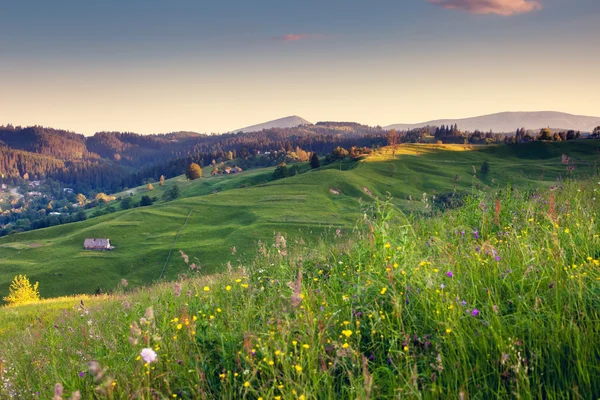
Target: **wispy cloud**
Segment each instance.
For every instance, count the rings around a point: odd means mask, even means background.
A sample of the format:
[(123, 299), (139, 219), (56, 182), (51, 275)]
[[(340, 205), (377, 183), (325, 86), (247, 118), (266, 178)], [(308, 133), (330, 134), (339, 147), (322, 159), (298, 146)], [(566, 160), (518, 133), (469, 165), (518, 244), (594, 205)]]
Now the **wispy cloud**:
[(314, 34), (286, 34), (286, 35), (273, 38), (276, 40), (284, 41), (288, 42), (305, 40), (316, 39), (320, 39), (324, 37), (324, 35)]
[(505, 16), (509, 16), (522, 13), (526, 13), (534, 11), (541, 10), (542, 6), (540, 2), (536, 0), (425, 0), (428, 2), (442, 7), (448, 9), (463, 11), (475, 14), (495, 14)]

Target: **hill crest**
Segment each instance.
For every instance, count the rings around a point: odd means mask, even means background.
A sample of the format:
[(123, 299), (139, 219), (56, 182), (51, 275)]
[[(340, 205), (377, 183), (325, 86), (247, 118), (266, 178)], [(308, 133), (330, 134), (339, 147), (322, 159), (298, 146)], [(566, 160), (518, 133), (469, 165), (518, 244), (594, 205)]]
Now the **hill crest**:
[(385, 127), (387, 129), (408, 130), (428, 126), (452, 125), (457, 124), (459, 129), (466, 131), (473, 131), (478, 130), (482, 131), (505, 132), (514, 132), (517, 128), (536, 129), (547, 127), (555, 129), (572, 130), (576, 130), (584, 132), (591, 132), (595, 127), (600, 125), (600, 117), (576, 115), (561, 112), (549, 111), (539, 111), (535, 112), (502, 112), (474, 117), (454, 119), (442, 119), (410, 124), (393, 124)]
[(296, 127), (300, 125), (312, 125), (312, 123), (296, 115), (286, 117), (277, 119), (253, 125), (231, 131), (232, 132), (251, 132), (262, 131), (263, 129), (282, 128), (291, 128)]

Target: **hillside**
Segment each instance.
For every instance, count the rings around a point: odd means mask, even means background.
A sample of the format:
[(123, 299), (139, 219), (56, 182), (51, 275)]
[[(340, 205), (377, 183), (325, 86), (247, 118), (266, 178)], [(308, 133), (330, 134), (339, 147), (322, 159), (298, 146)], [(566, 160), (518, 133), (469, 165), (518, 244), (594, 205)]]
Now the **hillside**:
[[(338, 162), (292, 177), (266, 183), (274, 168), (257, 169), (232, 176), (210, 177), (184, 184), (181, 177), (166, 182), (164, 189), (157, 186), (151, 195), (161, 198), (162, 192), (175, 182), (181, 182), (183, 198), (170, 202), (118, 212), (80, 222), (0, 238), (0, 287), (3, 295), (12, 278), (19, 273), (25, 273), (33, 279), (44, 282), (40, 289), (43, 297), (77, 293), (93, 293), (97, 288), (112, 289), (125, 277), (133, 287), (158, 280), (163, 270), (167, 279), (174, 279), (187, 269), (176, 253), (181, 250), (188, 254), (193, 262), (200, 265), (202, 274), (224, 271), (228, 260), (234, 265), (246, 265), (256, 254), (259, 240), (266, 244), (278, 231), (293, 241), (313, 243), (331, 235), (338, 229), (348, 233), (362, 214), (360, 201), (371, 202), (374, 197), (384, 198), (388, 191), (394, 198), (394, 204), (398, 209), (421, 214), (460, 201), (461, 196), (474, 190), (495, 191), (509, 185), (534, 190), (555, 185), (567, 175), (567, 167), (561, 163), (561, 154), (567, 154), (573, 161), (575, 169), (570, 176), (586, 176), (596, 172), (600, 142), (595, 141), (536, 143), (513, 146), (484, 146), (480, 147), (421, 145), (400, 145), (395, 159), (388, 148), (360, 162)], [(86, 252), (81, 248), (86, 237), (108, 237), (117, 248), (110, 252)], [(485, 160), (490, 164), (490, 171), (484, 175), (478, 171)], [(146, 189), (140, 188), (135, 196), (141, 196)], [(230, 252), (235, 245), (235, 255)]]
[[(270, 237), (257, 257), (221, 274), (202, 277), (178, 255), (186, 275), (177, 281), (134, 290), (126, 280), (111, 296), (59, 298), (33, 304), (0, 308), (0, 398), (91, 398), (114, 399), (144, 398), (301, 399), (355, 399), (430, 398), (434, 399), (597, 398), (600, 391), (597, 360), (600, 353), (600, 322), (598, 295), (600, 288), (598, 176), (591, 180), (562, 182), (556, 190), (535, 192), (508, 187), (489, 193), (477, 192), (460, 208), (429, 218), (407, 217), (383, 202), (367, 209), (355, 228), (312, 244), (294, 242), (287, 236)], [(40, 281), (40, 287), (50, 284), (50, 277)], [(79, 270), (73, 273), (92, 275), (93, 271)], [(222, 257), (235, 263), (236, 254)]]
[(520, 128), (537, 130), (545, 127), (549, 127), (554, 129), (571, 130), (586, 132), (592, 132), (595, 127), (600, 126), (600, 117), (574, 115), (560, 112), (505, 112), (475, 117), (458, 119), (442, 119), (429, 121), (420, 123), (404, 124), (395, 124), (387, 126), (386, 129), (406, 130), (429, 126), (453, 125), (457, 124), (459, 129), (463, 131), (476, 131), (474, 130), (511, 133)]
[(232, 132), (256, 132), (261, 131), (265, 129), (280, 128), (292, 128), (297, 127), (301, 125), (313, 125), (310, 122), (298, 116), (294, 115), (258, 124), (257, 124), (243, 128), (233, 130)]

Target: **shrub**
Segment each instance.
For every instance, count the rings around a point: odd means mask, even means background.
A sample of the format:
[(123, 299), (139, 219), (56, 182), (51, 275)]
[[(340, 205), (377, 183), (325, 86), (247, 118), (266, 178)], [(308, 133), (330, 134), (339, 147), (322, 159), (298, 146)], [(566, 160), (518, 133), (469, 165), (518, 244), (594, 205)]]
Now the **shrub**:
[(35, 302), (40, 300), (40, 296), (38, 290), (38, 281), (33, 286), (25, 275), (18, 274), (13, 280), (9, 288), (9, 295), (3, 298), (8, 304), (13, 305)]

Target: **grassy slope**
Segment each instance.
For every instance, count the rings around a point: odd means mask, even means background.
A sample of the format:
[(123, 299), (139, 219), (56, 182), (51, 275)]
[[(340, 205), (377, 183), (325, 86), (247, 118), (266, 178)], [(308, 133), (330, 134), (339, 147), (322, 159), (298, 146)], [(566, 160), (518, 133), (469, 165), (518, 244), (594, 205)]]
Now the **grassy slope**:
[[(351, 229), (360, 215), (359, 198), (369, 199), (363, 188), (369, 189), (374, 196), (383, 197), (387, 191), (394, 196), (396, 204), (404, 210), (423, 210), (422, 193), (447, 193), (453, 190), (471, 191), (473, 186), (484, 188), (504, 186), (508, 183), (524, 187), (549, 186), (556, 183), (557, 176), (565, 174), (565, 168), (560, 161), (561, 154), (566, 153), (578, 162), (576, 174), (590, 174), (594, 169), (600, 143), (588, 141), (573, 143), (487, 147), (465, 152), (463, 146), (435, 146), (413, 145), (401, 146), (396, 157), (383, 153), (370, 157), (347, 170), (348, 165), (333, 164), (316, 171), (261, 185), (272, 172), (272, 168), (245, 172), (239, 175), (206, 178), (200, 181), (186, 182), (181, 177), (168, 181), (164, 188), (156, 187), (152, 194), (157, 196), (175, 182), (181, 185), (184, 198), (150, 207), (123, 211), (78, 223), (59, 226), (12, 236), (0, 239), (0, 288), (7, 288), (15, 274), (25, 273), (33, 280), (39, 281), (41, 294), (45, 297), (77, 293), (92, 293), (97, 287), (114, 288), (124, 277), (134, 285), (152, 282), (159, 277), (175, 236), (191, 211), (189, 221), (178, 240), (166, 269), (166, 278), (174, 278), (186, 269), (176, 250), (182, 250), (207, 273), (222, 271), (228, 261), (236, 265), (254, 254), (258, 240), (268, 241), (280, 230), (293, 239), (317, 239), (328, 229)], [(81, 249), (85, 237), (109, 237), (117, 249), (111, 252), (86, 252)], [(484, 159), (492, 165), (488, 176), (473, 178), (473, 165), (478, 169)], [(231, 246), (237, 246), (237, 255), (230, 255)], [(392, 175), (389, 164), (394, 164), (396, 172)], [(331, 194), (330, 189), (340, 191), (340, 195)], [(141, 196), (146, 189), (139, 189), (137, 196)], [(219, 193), (211, 194), (214, 189), (221, 189)], [(255, 185), (250, 187), (238, 188), (243, 185)]]
[[(386, 209), (367, 213), (372, 216), (358, 231), (344, 235), (337, 242), (295, 247), (285, 256), (269, 245), (265, 254), (232, 274), (193, 278), (131, 291), (130, 287), (106, 298), (68, 298), (0, 309), (0, 398), (51, 398), (56, 382), (65, 386), (65, 398), (77, 389), (84, 398), (128, 399), (133, 398), (315, 399), (384, 398), (436, 399), (597, 398), (600, 393), (600, 268), (600, 216), (598, 175), (592, 181), (562, 183), (558, 189), (533, 195), (514, 189), (486, 195), (479, 193), (463, 207), (428, 219), (407, 219), (397, 213), (391, 219)], [(143, 348), (154, 348), (158, 361), (147, 365), (139, 356)], [(95, 381), (87, 362), (98, 361), (106, 373)], [(297, 283), (296, 298), (288, 281)], [(152, 306), (152, 318), (145, 310)]]

